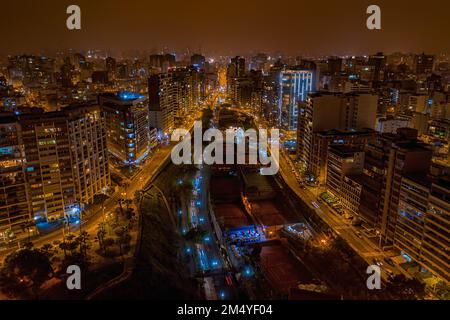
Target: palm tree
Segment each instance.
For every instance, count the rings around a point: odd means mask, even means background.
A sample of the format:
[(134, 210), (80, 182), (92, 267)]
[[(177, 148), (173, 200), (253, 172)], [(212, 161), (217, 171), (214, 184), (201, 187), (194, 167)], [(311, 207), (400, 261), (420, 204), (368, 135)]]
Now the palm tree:
[(105, 223), (101, 223), (98, 225), (97, 236), (97, 237), (99, 241), (99, 245), (101, 250), (104, 250), (106, 256), (106, 252), (104, 244), (105, 236), (106, 236)]
[(101, 193), (100, 194), (96, 194), (94, 197), (94, 203), (101, 203), (102, 207), (102, 215), (103, 221), (105, 221), (104, 204), (107, 199), (110, 197), (105, 194)]

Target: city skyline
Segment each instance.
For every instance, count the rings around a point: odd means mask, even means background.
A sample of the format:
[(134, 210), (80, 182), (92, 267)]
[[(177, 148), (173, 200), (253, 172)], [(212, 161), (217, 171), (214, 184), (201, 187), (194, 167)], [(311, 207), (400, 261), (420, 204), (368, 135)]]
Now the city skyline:
[[(222, 301), (225, 313), (240, 315), (272, 315), (278, 300), (450, 300), (450, 56), (448, 3), (380, 0), (375, 6), (367, 1), (344, 0), (325, 3), (281, 0), (276, 3), (231, 1), (210, 3), (203, 0), (162, 2), (130, 0), (40, 2), (25, 0), (3, 4), (0, 22), (0, 163), (0, 300), (174, 300), (177, 316), (219, 314), (208, 304)], [(206, 300), (205, 307), (195, 308), (191, 300)], [(241, 308), (232, 301), (252, 301)], [(297, 310), (301, 304), (288, 303)], [(381, 9), (381, 26), (377, 11)]]

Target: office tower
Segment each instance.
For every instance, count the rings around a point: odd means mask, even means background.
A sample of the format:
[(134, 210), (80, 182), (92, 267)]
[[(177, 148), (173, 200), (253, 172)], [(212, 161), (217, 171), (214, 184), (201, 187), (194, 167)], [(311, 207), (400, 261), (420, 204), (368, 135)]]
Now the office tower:
[(328, 146), (331, 144), (345, 144), (353, 146), (359, 146), (363, 145), (375, 135), (374, 127), (375, 127), (377, 104), (377, 95), (371, 94), (345, 94), (318, 93), (310, 95), (305, 103), (301, 105), (299, 113), (299, 119), (297, 133), (297, 156), (304, 164), (307, 170), (317, 179), (324, 182)]
[(380, 52), (375, 55), (371, 55), (369, 58), (368, 64), (373, 67), (373, 76), (371, 80), (376, 82), (384, 80), (384, 76), (386, 71), (386, 56), (381, 52)]
[(309, 70), (302, 70), (286, 69), (281, 72), (279, 87), (280, 90), (278, 104), (280, 118), (279, 121), (280, 126), (288, 130), (297, 130), (298, 112), (298, 104), (305, 101), (309, 93), (314, 92), (315, 89), (313, 71)]
[(146, 98), (142, 95), (136, 93), (126, 92), (121, 92), (117, 94), (104, 94), (99, 96), (99, 103), (103, 108), (106, 117), (107, 131), (107, 143), (110, 154), (125, 164), (138, 164), (148, 155), (150, 134), (149, 127), (149, 112)]
[(0, 244), (13, 240), (15, 237), (20, 238), (25, 235), (23, 226), (27, 224), (28, 221), (32, 221), (31, 201), (27, 183), (26, 182), (26, 171), (24, 146), (21, 137), (20, 127), (16, 120), (13, 116), (2, 114), (0, 117)]
[(200, 69), (204, 67), (206, 60), (205, 56), (204, 56), (200, 54), (193, 54), (190, 59), (190, 61), (191, 65), (195, 67)]
[(402, 177), (399, 200), (397, 224), (395, 229), (394, 246), (396, 248), (417, 262), (423, 267), (450, 283), (450, 259), (447, 253), (450, 243), (448, 236), (450, 229), (449, 221), (450, 217), (450, 180), (446, 177), (437, 178), (423, 174), (409, 174)]
[(96, 194), (104, 193), (110, 185), (110, 178), (107, 143), (107, 127), (105, 115), (100, 106), (94, 105), (79, 105), (64, 108), (63, 111), (66, 115), (67, 119), (71, 158), (75, 188), (77, 202), (82, 209), (85, 204), (92, 203)]
[(178, 95), (178, 90), (173, 78), (173, 73), (163, 73), (161, 74), (150, 76), (148, 83), (149, 105), (149, 112), (150, 126), (157, 129), (159, 133), (166, 134), (170, 133), (174, 128), (174, 116), (177, 112), (178, 105), (177, 101)]
[(434, 64), (435, 57), (432, 55), (427, 55), (423, 53), (414, 57), (414, 70), (417, 75), (431, 74), (433, 72)]

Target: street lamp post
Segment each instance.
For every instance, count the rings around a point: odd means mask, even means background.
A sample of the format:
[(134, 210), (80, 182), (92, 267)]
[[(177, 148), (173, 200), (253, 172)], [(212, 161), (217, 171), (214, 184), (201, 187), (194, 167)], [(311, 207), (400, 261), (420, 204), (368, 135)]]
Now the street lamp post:
[(378, 237), (379, 235), (379, 247), (381, 250), (382, 236), (381, 232), (377, 230), (376, 233)]

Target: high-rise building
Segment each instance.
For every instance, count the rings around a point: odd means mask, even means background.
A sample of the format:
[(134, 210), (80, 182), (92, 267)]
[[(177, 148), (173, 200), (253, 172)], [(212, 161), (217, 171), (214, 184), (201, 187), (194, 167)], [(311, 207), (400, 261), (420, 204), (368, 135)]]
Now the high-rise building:
[(20, 127), (15, 117), (6, 115), (0, 115), (0, 243), (7, 242), (24, 234), (24, 226), (28, 229), (27, 223), (32, 220), (31, 201), (26, 178), (25, 153), (21, 135)]
[(105, 60), (106, 67), (106, 71), (112, 74), (115, 74), (116, 70), (116, 68), (117, 64), (115, 59), (111, 57), (107, 57)]
[(23, 55), (19, 56), (13, 56), (9, 57), (9, 62), (8, 69), (9, 79), (14, 82), (19, 81), (25, 84), (30, 83), (38, 83), (44, 85), (54, 83), (54, 68), (55, 62), (53, 59), (43, 56), (38, 56)]
[(374, 126), (375, 128), (378, 95), (370, 94), (345, 94), (317, 93), (315, 94), (310, 94), (306, 102), (300, 106), (299, 119), (297, 133), (297, 156), (299, 160), (303, 161), (307, 170), (317, 179), (324, 181), (327, 155), (327, 151), (330, 144), (344, 144), (352, 146), (359, 146), (363, 145), (375, 135)]
[(174, 67), (176, 62), (176, 58), (175, 55), (166, 53), (168, 54), (155, 54), (151, 55), (149, 61), (149, 65), (150, 67), (159, 69), (162, 72), (167, 72), (169, 68)]
[(384, 75), (386, 70), (386, 56), (381, 52), (380, 52), (375, 55), (371, 55), (369, 58), (368, 64), (373, 67), (373, 76), (371, 80), (376, 82), (385, 80), (384, 79)]
[(331, 146), (345, 146), (349, 148), (362, 150), (364, 146), (376, 137), (376, 131), (372, 129), (361, 129), (359, 130), (342, 131), (336, 130), (331, 130), (315, 132), (301, 140), (303, 151), (300, 158), (304, 164), (307, 172), (311, 179), (320, 182), (326, 182), (328, 151)]
[(174, 116), (178, 111), (178, 89), (173, 77), (173, 73), (164, 73), (150, 76), (148, 83), (149, 105), (149, 112), (150, 126), (157, 129), (160, 133), (167, 134), (171, 132), (174, 128)]
[(432, 55), (427, 55), (424, 53), (421, 54), (414, 57), (414, 70), (417, 75), (431, 74), (433, 72), (435, 57)]
[(399, 200), (397, 222), (395, 230), (394, 247), (406, 254), (424, 268), (432, 272), (450, 283), (450, 258), (448, 255), (448, 249), (450, 245), (450, 240), (448, 236), (450, 231), (450, 179), (444, 177), (439, 179), (428, 176), (424, 174), (410, 174), (402, 177)]
[(76, 195), (72, 165), (67, 120), (64, 113), (58, 112), (52, 112), (39, 115), (25, 115), (20, 119), (23, 141), (25, 147), (27, 180), (29, 184), (33, 214), (36, 221), (52, 221), (60, 219), (73, 212), (75, 213), (79, 208), (76, 201)]
[(405, 128), (398, 130), (397, 135), (383, 137), (380, 139), (387, 139), (386, 144), (390, 144), (388, 151), (389, 153), (388, 161), (385, 165), (385, 175), (383, 185), (382, 195), (384, 195), (382, 209), (380, 229), (381, 235), (386, 244), (390, 245), (394, 238), (395, 229), (397, 224), (399, 197), (402, 176), (413, 173), (427, 173), (431, 164), (432, 152), (430, 148), (426, 145), (417, 141), (417, 130)]
[(336, 197), (340, 199), (346, 211), (354, 216), (358, 216), (359, 203), (357, 194), (355, 197), (355, 191), (352, 184), (350, 184), (344, 179), (349, 175), (362, 173), (364, 165), (364, 153), (362, 148), (353, 148), (345, 146), (333, 146), (328, 149), (327, 170), (327, 175), (326, 182), (327, 190)]
[(138, 164), (148, 155), (149, 151), (150, 132), (149, 123), (149, 112), (147, 99), (143, 95), (130, 92), (121, 92), (117, 94), (105, 94), (99, 96), (99, 104), (102, 106), (105, 113), (107, 126), (107, 138), (108, 152), (119, 160), (127, 164)]
[(200, 54), (193, 54), (190, 59), (190, 61), (191, 65), (195, 67), (200, 69), (204, 67), (206, 60), (205, 56), (204, 56)]
[(246, 67), (245, 58), (239, 56), (235, 56), (237, 57), (232, 58), (230, 63), (228, 67), (227, 74), (228, 77), (241, 77), (245, 75), (246, 73)]
[(95, 195), (104, 192), (110, 184), (110, 180), (106, 144), (106, 124), (104, 115), (98, 105), (88, 105), (70, 106), (58, 112), (35, 114), (25, 114), (19, 117), (19, 121), (25, 153), (26, 163), (26, 177), (29, 188), (33, 215), (36, 221), (51, 221), (70, 216), (77, 216), (85, 204), (92, 203)]
[(302, 70), (286, 69), (281, 72), (279, 82), (279, 89), (280, 91), (278, 95), (279, 99), (278, 101), (279, 115), (280, 115), (279, 124), (282, 128), (289, 130), (297, 130), (298, 114), (298, 104), (305, 101), (309, 93), (314, 92), (315, 88), (314, 82), (315, 82), (313, 70)]
[(230, 63), (227, 69), (227, 92), (229, 96), (233, 101), (235, 103), (240, 103), (238, 97), (237, 99), (239, 88), (242, 87), (242, 83), (245, 83), (248, 79), (244, 76), (246, 76), (246, 66), (245, 59), (239, 56), (235, 56), (237, 57), (232, 58)]
[(268, 58), (267, 54), (261, 53), (260, 53), (251, 58), (251, 66), (250, 66), (252, 70), (257, 70), (268, 71)]
[(71, 158), (77, 203), (83, 208), (84, 204), (92, 203), (96, 194), (104, 193), (110, 185), (110, 178), (107, 143), (107, 127), (105, 114), (99, 105), (80, 105), (78, 106), (71, 106), (64, 108), (68, 123), (69, 142), (71, 151)]
[[(169, 71), (171, 76), (172, 86), (176, 88), (177, 95), (176, 98), (177, 107), (174, 111), (175, 122), (178, 123), (183, 121), (188, 113), (197, 105), (199, 101), (200, 91), (200, 78), (199, 71), (194, 67), (185, 67), (181, 68), (175, 68)], [(164, 94), (164, 90), (162, 93)]]
[(328, 69), (327, 67), (327, 72), (331, 75), (335, 75), (339, 74), (342, 70), (342, 58), (336, 57), (330, 57), (327, 61)]

